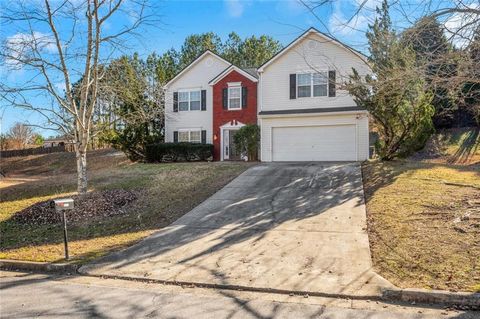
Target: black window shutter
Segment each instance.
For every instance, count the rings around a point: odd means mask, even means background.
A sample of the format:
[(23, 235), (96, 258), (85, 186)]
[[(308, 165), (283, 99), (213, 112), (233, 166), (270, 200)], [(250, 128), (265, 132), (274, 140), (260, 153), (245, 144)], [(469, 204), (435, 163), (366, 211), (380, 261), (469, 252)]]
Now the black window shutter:
[(246, 108), (247, 107), (247, 103), (248, 91), (247, 87), (242, 87), (242, 108)]
[(178, 112), (178, 92), (173, 92), (173, 110), (174, 112)]
[(174, 131), (173, 134), (173, 141), (174, 143), (178, 143), (178, 131)]
[(206, 144), (206, 130), (202, 130), (201, 133), (201, 142), (202, 144)]
[(329, 93), (329, 97), (335, 97), (336, 95), (336, 72), (335, 70), (331, 70), (330, 72), (329, 70), (329, 87), (328, 89)]
[(228, 88), (224, 88), (222, 91), (222, 95), (223, 109), (228, 109)]
[(202, 111), (206, 111), (206, 90), (201, 90), (201, 109)]
[(296, 99), (296, 74), (290, 74), (290, 99)]

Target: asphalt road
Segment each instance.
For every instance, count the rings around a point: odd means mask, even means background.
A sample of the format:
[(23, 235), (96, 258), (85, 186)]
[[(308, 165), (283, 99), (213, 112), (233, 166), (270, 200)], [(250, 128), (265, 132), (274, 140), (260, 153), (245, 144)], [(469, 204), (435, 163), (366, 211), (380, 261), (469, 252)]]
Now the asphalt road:
[(302, 296), (293, 296), (246, 292), (224, 291), (187, 287), (169, 286), (128, 281), (79, 276), (67, 277), (8, 272), (0, 272), (0, 317), (5, 318), (31, 318), (35, 317), (58, 318), (268, 318), (353, 318), (357, 319), (368, 318), (386, 319), (415, 318), (452, 318), (471, 319), (480, 317), (480, 313), (453, 311), (425, 306), (399, 305), (370, 301), (341, 300)]

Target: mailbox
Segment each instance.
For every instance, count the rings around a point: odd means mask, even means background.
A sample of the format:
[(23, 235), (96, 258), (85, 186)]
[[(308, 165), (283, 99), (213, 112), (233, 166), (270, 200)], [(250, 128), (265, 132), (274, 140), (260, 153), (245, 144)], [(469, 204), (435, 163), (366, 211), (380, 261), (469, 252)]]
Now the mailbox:
[(58, 211), (65, 210), (73, 209), (74, 207), (74, 200), (70, 198), (68, 198), (64, 199), (54, 200), (55, 205), (55, 209)]
[(70, 198), (66, 198), (64, 199), (54, 200), (55, 206), (56, 211), (62, 214), (63, 227), (64, 239), (65, 259), (68, 260), (69, 258), (68, 246), (67, 225), (66, 213), (64, 212), (67, 210), (73, 209), (74, 207), (74, 200)]

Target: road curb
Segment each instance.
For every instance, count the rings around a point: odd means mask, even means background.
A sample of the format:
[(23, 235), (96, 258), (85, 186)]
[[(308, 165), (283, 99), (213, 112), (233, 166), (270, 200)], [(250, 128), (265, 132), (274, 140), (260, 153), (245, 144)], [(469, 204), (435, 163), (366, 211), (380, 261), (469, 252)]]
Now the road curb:
[(54, 273), (65, 274), (73, 274), (78, 273), (78, 268), (81, 266), (76, 264), (56, 263), (38, 262), (28, 261), (12, 260), (0, 259), (0, 269), (9, 270), (18, 270), (25, 271)]
[(355, 300), (368, 300), (379, 301), (383, 300), (381, 295), (355, 295), (340, 293), (331, 293), (310, 291), (292, 290), (271, 288), (253, 287), (239, 285), (229, 284), (206, 283), (185, 281), (166, 280), (131, 276), (100, 274), (92, 274), (80, 270), (79, 274), (92, 277), (133, 281), (148, 283), (154, 283), (168, 285), (187, 287), (208, 288), (213, 289), (242, 291), (264, 293), (278, 294), (296, 296), (333, 298)]
[(462, 308), (463, 307), (473, 310), (480, 310), (480, 293), (460, 292), (453, 292), (442, 290), (433, 290), (409, 288), (403, 289), (397, 288), (399, 289), (383, 289), (382, 296), (384, 300), (399, 301), (412, 303), (433, 304), (439, 304), (447, 306)]
[(249, 287), (237, 285), (188, 282), (164, 280), (138, 277), (98, 274), (91, 274), (86, 271), (79, 271), (80, 265), (74, 264), (37, 262), (0, 259), (0, 269), (63, 274), (79, 274), (94, 277), (135, 281), (150, 283), (157, 283), (166, 285), (189, 286), (193, 286), (201, 288), (207, 288), (231, 290), (237, 290), (257, 292), (296, 295), (304, 295), (332, 298), (337, 298), (359, 300), (368, 300), (399, 301), (411, 303), (426, 304), (434, 304), (460, 308), (464, 307), (471, 310), (480, 310), (480, 293), (458, 292), (453, 292), (441, 290), (413, 289), (415, 288), (397, 289), (383, 288), (381, 295), (358, 295), (304, 291), (293, 291), (281, 289), (269, 288)]

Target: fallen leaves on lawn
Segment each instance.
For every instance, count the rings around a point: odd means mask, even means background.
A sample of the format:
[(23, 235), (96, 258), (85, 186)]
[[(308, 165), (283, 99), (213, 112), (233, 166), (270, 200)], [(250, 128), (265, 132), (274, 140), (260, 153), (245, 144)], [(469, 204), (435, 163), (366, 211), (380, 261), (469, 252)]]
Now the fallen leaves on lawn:
[[(76, 195), (71, 197), (74, 199), (74, 209), (66, 211), (67, 221), (73, 223), (83, 221), (87, 219), (109, 217), (124, 214), (123, 207), (137, 199), (137, 195), (131, 191), (118, 189), (116, 190), (94, 191), (82, 196)], [(61, 215), (55, 210), (54, 204), (54, 200), (49, 200), (36, 203), (14, 214), (13, 220), (22, 224), (35, 224), (35, 225), (60, 223), (61, 219)]]

